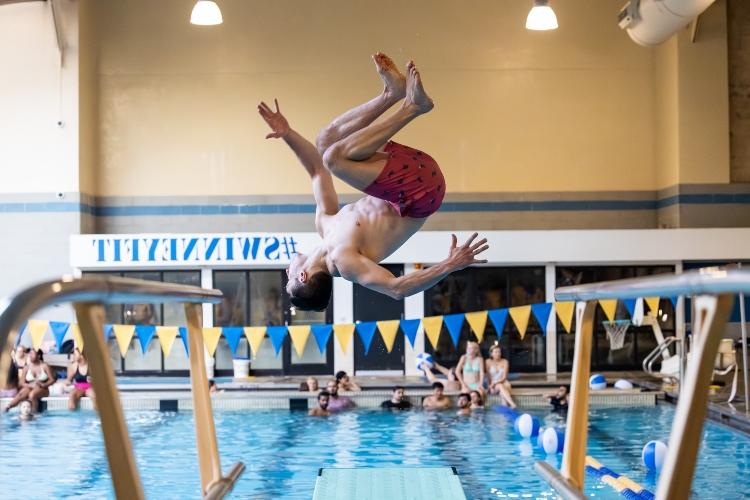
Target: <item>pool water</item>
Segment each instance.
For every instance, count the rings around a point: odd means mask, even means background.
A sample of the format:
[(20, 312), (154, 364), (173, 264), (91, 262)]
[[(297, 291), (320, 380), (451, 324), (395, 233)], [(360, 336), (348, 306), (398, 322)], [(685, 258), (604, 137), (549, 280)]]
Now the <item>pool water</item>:
[[(528, 441), (518, 438), (507, 418), (490, 410), (459, 418), (452, 412), (432, 413), (420, 411), (394, 412), (360, 410), (327, 418), (310, 418), (304, 412), (272, 411), (216, 411), (215, 419), (224, 469), (240, 459), (248, 467), (235, 487), (232, 498), (272, 499), (311, 499), (319, 467), (456, 466), (468, 498), (554, 498), (554, 492), (532, 471), (533, 462), (543, 458), (559, 468), (560, 455), (546, 457)], [(20, 422), (10, 414), (0, 418), (0, 498), (113, 498), (97, 414), (85, 411), (75, 414), (53, 412), (31, 422)], [(199, 480), (192, 413), (126, 412), (126, 416), (147, 498), (174, 499), (199, 498)], [(591, 410), (589, 454), (614, 471), (628, 476), (654, 492), (656, 477), (640, 465), (641, 448), (649, 439), (667, 439), (674, 410), (669, 404), (648, 408)], [(705, 428), (692, 497), (730, 500), (750, 497), (750, 438), (708, 421)], [(586, 494), (598, 498), (621, 498), (608, 487), (587, 476)], [(559, 416), (538, 411), (532, 412), (551, 425), (564, 425)]]

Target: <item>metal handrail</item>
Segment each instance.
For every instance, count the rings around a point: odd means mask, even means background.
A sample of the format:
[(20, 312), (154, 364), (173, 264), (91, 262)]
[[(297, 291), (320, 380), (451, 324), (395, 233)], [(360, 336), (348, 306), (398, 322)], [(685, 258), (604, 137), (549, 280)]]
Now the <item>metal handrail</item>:
[(660, 355), (674, 343), (680, 341), (680, 339), (676, 337), (668, 337), (664, 342), (656, 346), (656, 348), (644, 358), (642, 365), (644, 372), (654, 375), (653, 369), (653, 365), (658, 357)]
[(223, 295), (220, 291), (192, 286), (123, 278), (97, 276), (82, 278), (65, 277), (33, 286), (17, 294), (0, 313), (0, 385), (4, 384), (10, 365), (10, 355), (6, 347), (14, 341), (22, 324), (36, 311), (44, 307), (65, 302), (73, 302), (82, 338), (85, 344), (98, 403), (97, 407), (102, 425), (102, 431), (116, 497), (138, 499), (145, 498), (134, 458), (107, 348), (102, 335), (105, 317), (104, 304), (119, 303), (184, 303), (190, 349), (190, 373), (195, 416), (196, 439), (201, 477), (202, 492), (212, 498), (223, 498), (231, 489), (246, 466), (238, 461), (227, 475), (222, 475), (205, 366), (201, 311), (203, 303), (220, 303)]
[(580, 492), (573, 484), (561, 475), (559, 471), (546, 462), (540, 460), (534, 463), (535, 470), (549, 485), (553, 487), (563, 500), (583, 500), (587, 497)]
[(637, 298), (653, 296), (666, 297), (704, 295), (713, 295), (727, 293), (750, 293), (750, 271), (731, 269), (708, 268), (677, 274), (667, 274), (564, 287), (558, 288), (555, 292), (555, 298), (559, 301), (585, 301), (603, 299), (614, 299)]

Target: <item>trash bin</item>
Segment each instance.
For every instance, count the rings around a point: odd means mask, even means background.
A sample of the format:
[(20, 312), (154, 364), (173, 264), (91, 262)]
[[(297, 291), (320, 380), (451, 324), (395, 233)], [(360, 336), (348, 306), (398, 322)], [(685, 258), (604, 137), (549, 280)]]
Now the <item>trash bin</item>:
[(247, 358), (234, 358), (233, 361), (234, 378), (238, 379), (241, 378), (247, 378), (249, 375), (250, 360)]

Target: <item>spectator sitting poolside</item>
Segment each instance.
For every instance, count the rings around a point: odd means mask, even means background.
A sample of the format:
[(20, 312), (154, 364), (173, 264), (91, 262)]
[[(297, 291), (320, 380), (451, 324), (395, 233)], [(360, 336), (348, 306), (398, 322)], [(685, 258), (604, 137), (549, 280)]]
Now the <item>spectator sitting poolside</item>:
[(334, 378), (327, 383), (327, 391), (330, 395), (327, 409), (331, 412), (335, 412), (349, 409), (354, 407), (355, 403), (349, 398), (345, 396), (339, 396), (338, 391), (338, 383)]
[(381, 403), (381, 407), (385, 409), (393, 409), (404, 410), (412, 408), (412, 404), (408, 401), (404, 399), (405, 388), (401, 386), (397, 386), (393, 388), (392, 398)]
[(461, 393), (458, 397), (457, 404), (458, 409), (457, 415), (462, 416), (466, 416), (471, 414), (470, 406), (470, 402), (471, 398), (469, 394), (465, 393)]
[[(440, 380), (446, 390), (453, 391), (457, 391), (461, 389), (461, 385), (456, 376), (454, 368), (449, 369), (435, 362), (434, 364), (434, 368), (446, 377)], [(426, 363), (422, 365), (422, 369), (428, 381), (433, 384), (439, 380), (430, 367), (429, 368)]]
[(29, 360), (21, 375), (20, 380), (21, 386), (18, 393), (9, 404), (5, 408), (6, 412), (18, 405), (21, 401), (30, 400), (34, 412), (38, 411), (38, 402), (44, 397), (49, 396), (49, 388), (55, 381), (55, 375), (49, 366), (44, 362), (42, 349), (32, 350), (29, 354)]
[(318, 407), (311, 409), (308, 413), (309, 416), (329, 416), (330, 412), (328, 409), (330, 398), (330, 394), (324, 390), (319, 393), (317, 397)]
[(470, 391), (470, 410), (483, 410), (484, 408), (483, 399), (481, 394), (477, 391)]
[(306, 381), (302, 381), (301, 383), (300, 381), (299, 391), (302, 392), (310, 392), (309, 386), (307, 382)]
[(550, 403), (553, 407), (553, 411), (558, 411), (565, 412), (568, 408), (568, 390), (566, 386), (560, 386), (555, 392), (547, 393), (543, 395)]
[(6, 379), (5, 386), (0, 388), (0, 398), (12, 398), (16, 396), (18, 392), (19, 386), (19, 371), (17, 366), (13, 360), (12, 360), (10, 364)]
[(90, 368), (84, 354), (77, 348), (75, 350), (75, 367), (68, 375), (68, 382), (72, 382), (74, 388), (70, 393), (68, 405), (69, 410), (73, 411), (77, 409), (80, 401), (82, 397), (89, 397), (95, 408), (95, 398), (94, 393), (90, 379)]
[(314, 392), (316, 393), (320, 390), (318, 381), (315, 377), (309, 376), (311, 377), (308, 377), (306, 382), (308, 389), (306, 389), (310, 392)]
[(345, 371), (338, 371), (335, 376), (340, 391), (357, 392), (361, 391), (361, 387), (352, 381), (348, 375)]
[(442, 383), (438, 381), (432, 383), (433, 394), (424, 398), (422, 404), (423, 408), (428, 409), (440, 410), (450, 408), (452, 405), (450, 398), (444, 395), (444, 387)]

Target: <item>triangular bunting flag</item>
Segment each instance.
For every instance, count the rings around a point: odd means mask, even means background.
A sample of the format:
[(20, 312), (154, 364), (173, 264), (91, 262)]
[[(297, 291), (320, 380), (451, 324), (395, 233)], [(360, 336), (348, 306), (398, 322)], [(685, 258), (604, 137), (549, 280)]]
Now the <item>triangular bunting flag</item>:
[(555, 303), (555, 307), (556, 313), (563, 327), (567, 333), (571, 333), (572, 325), (573, 314), (575, 309), (575, 301), (562, 301)]
[(243, 336), (244, 332), (242, 327), (222, 327), (222, 334), (226, 340), (232, 354), (235, 355), (237, 351), (241, 337)]
[(676, 310), (678, 300), (678, 296), (674, 296), (669, 298), (671, 303), (672, 303), (673, 308), (675, 308)]
[(257, 356), (261, 345), (265, 337), (266, 333), (266, 327), (245, 327), (243, 330), (250, 346), (254, 357)]
[(466, 319), (477, 338), (480, 343), (482, 342), (486, 326), (488, 311), (478, 311), (476, 312), (466, 313), (465, 316)]
[(636, 302), (637, 299), (633, 298), (629, 298), (631, 299), (623, 299), (622, 301), (626, 309), (631, 317), (632, 318), (634, 314)]
[(135, 325), (113, 325), (113, 329), (114, 335), (118, 344), (122, 357), (126, 356), (129, 346), (134, 334), (135, 330)]
[(338, 341), (341, 348), (344, 353), (347, 353), (349, 344), (353, 335), (355, 325), (351, 324), (334, 324), (333, 329), (335, 336)]
[(287, 334), (287, 326), (267, 326), (267, 332), (274, 348), (277, 357), (283, 345), (284, 340)]
[(378, 321), (377, 324), (378, 329), (386, 347), (388, 353), (391, 353), (399, 328), (400, 320), (389, 320), (387, 321)]
[(158, 338), (164, 357), (168, 357), (170, 353), (179, 330), (178, 327), (156, 326), (156, 334)]
[(504, 308), (502, 309), (496, 309), (488, 311), (488, 315), (496, 331), (498, 339), (502, 337), (508, 315), (508, 309)]
[(209, 355), (209, 356), (213, 356), (216, 350), (222, 331), (222, 327), (207, 327), (202, 329), (202, 333), (203, 337), (204, 345)]
[(58, 352), (61, 352), (65, 336), (69, 329), (70, 323), (50, 321), (49, 325), (55, 338), (56, 343)]
[(405, 336), (409, 341), (410, 345), (414, 348), (416, 339), (416, 335), (419, 328), (420, 319), (407, 319), (400, 321), (400, 327), (403, 332)]
[(542, 332), (546, 336), (546, 331), (553, 304), (551, 303), (538, 303), (531, 305), (532, 312), (535, 318), (539, 324)]
[(182, 326), (178, 328), (179, 335), (185, 350), (186, 355), (189, 357), (189, 351), (188, 332), (187, 327)]
[(109, 338), (111, 338), (113, 334), (113, 325), (111, 324), (105, 324), (104, 327), (104, 331), (103, 333), (105, 342), (109, 340)]
[(637, 326), (641, 326), (643, 324), (644, 314), (644, 302), (642, 298), (637, 298), (635, 303), (634, 310), (631, 316), (631, 320), (633, 325)]
[(156, 330), (155, 326), (151, 325), (137, 325), (135, 329), (135, 334), (139, 341), (142, 350), (142, 354), (145, 354), (148, 349), (148, 347), (154, 336)]
[(373, 338), (375, 330), (377, 326), (375, 322), (361, 322), (356, 325), (356, 329), (363, 343), (364, 347), (364, 354), (367, 355)]
[(604, 312), (606, 317), (608, 321), (614, 321), (617, 307), (617, 299), (600, 299), (598, 302), (600, 306)]
[(422, 319), (422, 322), (424, 329), (426, 335), (433, 347), (433, 348), (437, 349), (438, 340), (442, 329), (443, 317), (442, 315), (440, 316), (426, 317)]
[(530, 304), (525, 306), (518, 306), (509, 308), (508, 311), (519, 333), (522, 340), (525, 336), (531, 312), (531, 308)]
[(31, 337), (32, 341), (32, 347), (36, 350), (41, 348), (42, 342), (45, 335), (47, 331), (49, 326), (49, 322), (42, 320), (29, 320), (27, 327)]
[(84, 342), (80, 330), (79, 326), (76, 324), (70, 324), (69, 330), (68, 330), (71, 334), (74, 340), (74, 347), (77, 347), (82, 352), (84, 348)]
[(453, 314), (449, 315), (446, 315), (442, 318), (449, 332), (451, 338), (455, 347), (458, 347), (458, 342), (465, 319), (465, 314)]
[(333, 329), (332, 325), (328, 324), (323, 324), (321, 325), (313, 325), (311, 328), (312, 334), (316, 341), (320, 354), (324, 353), (327, 347), (327, 344), (332, 333)]
[(311, 330), (310, 325), (295, 325), (293, 326), (288, 326), (289, 335), (298, 357), (302, 358)]
[(658, 314), (659, 307), (660, 297), (645, 297), (644, 299), (649, 309), (653, 316), (657, 316)]

